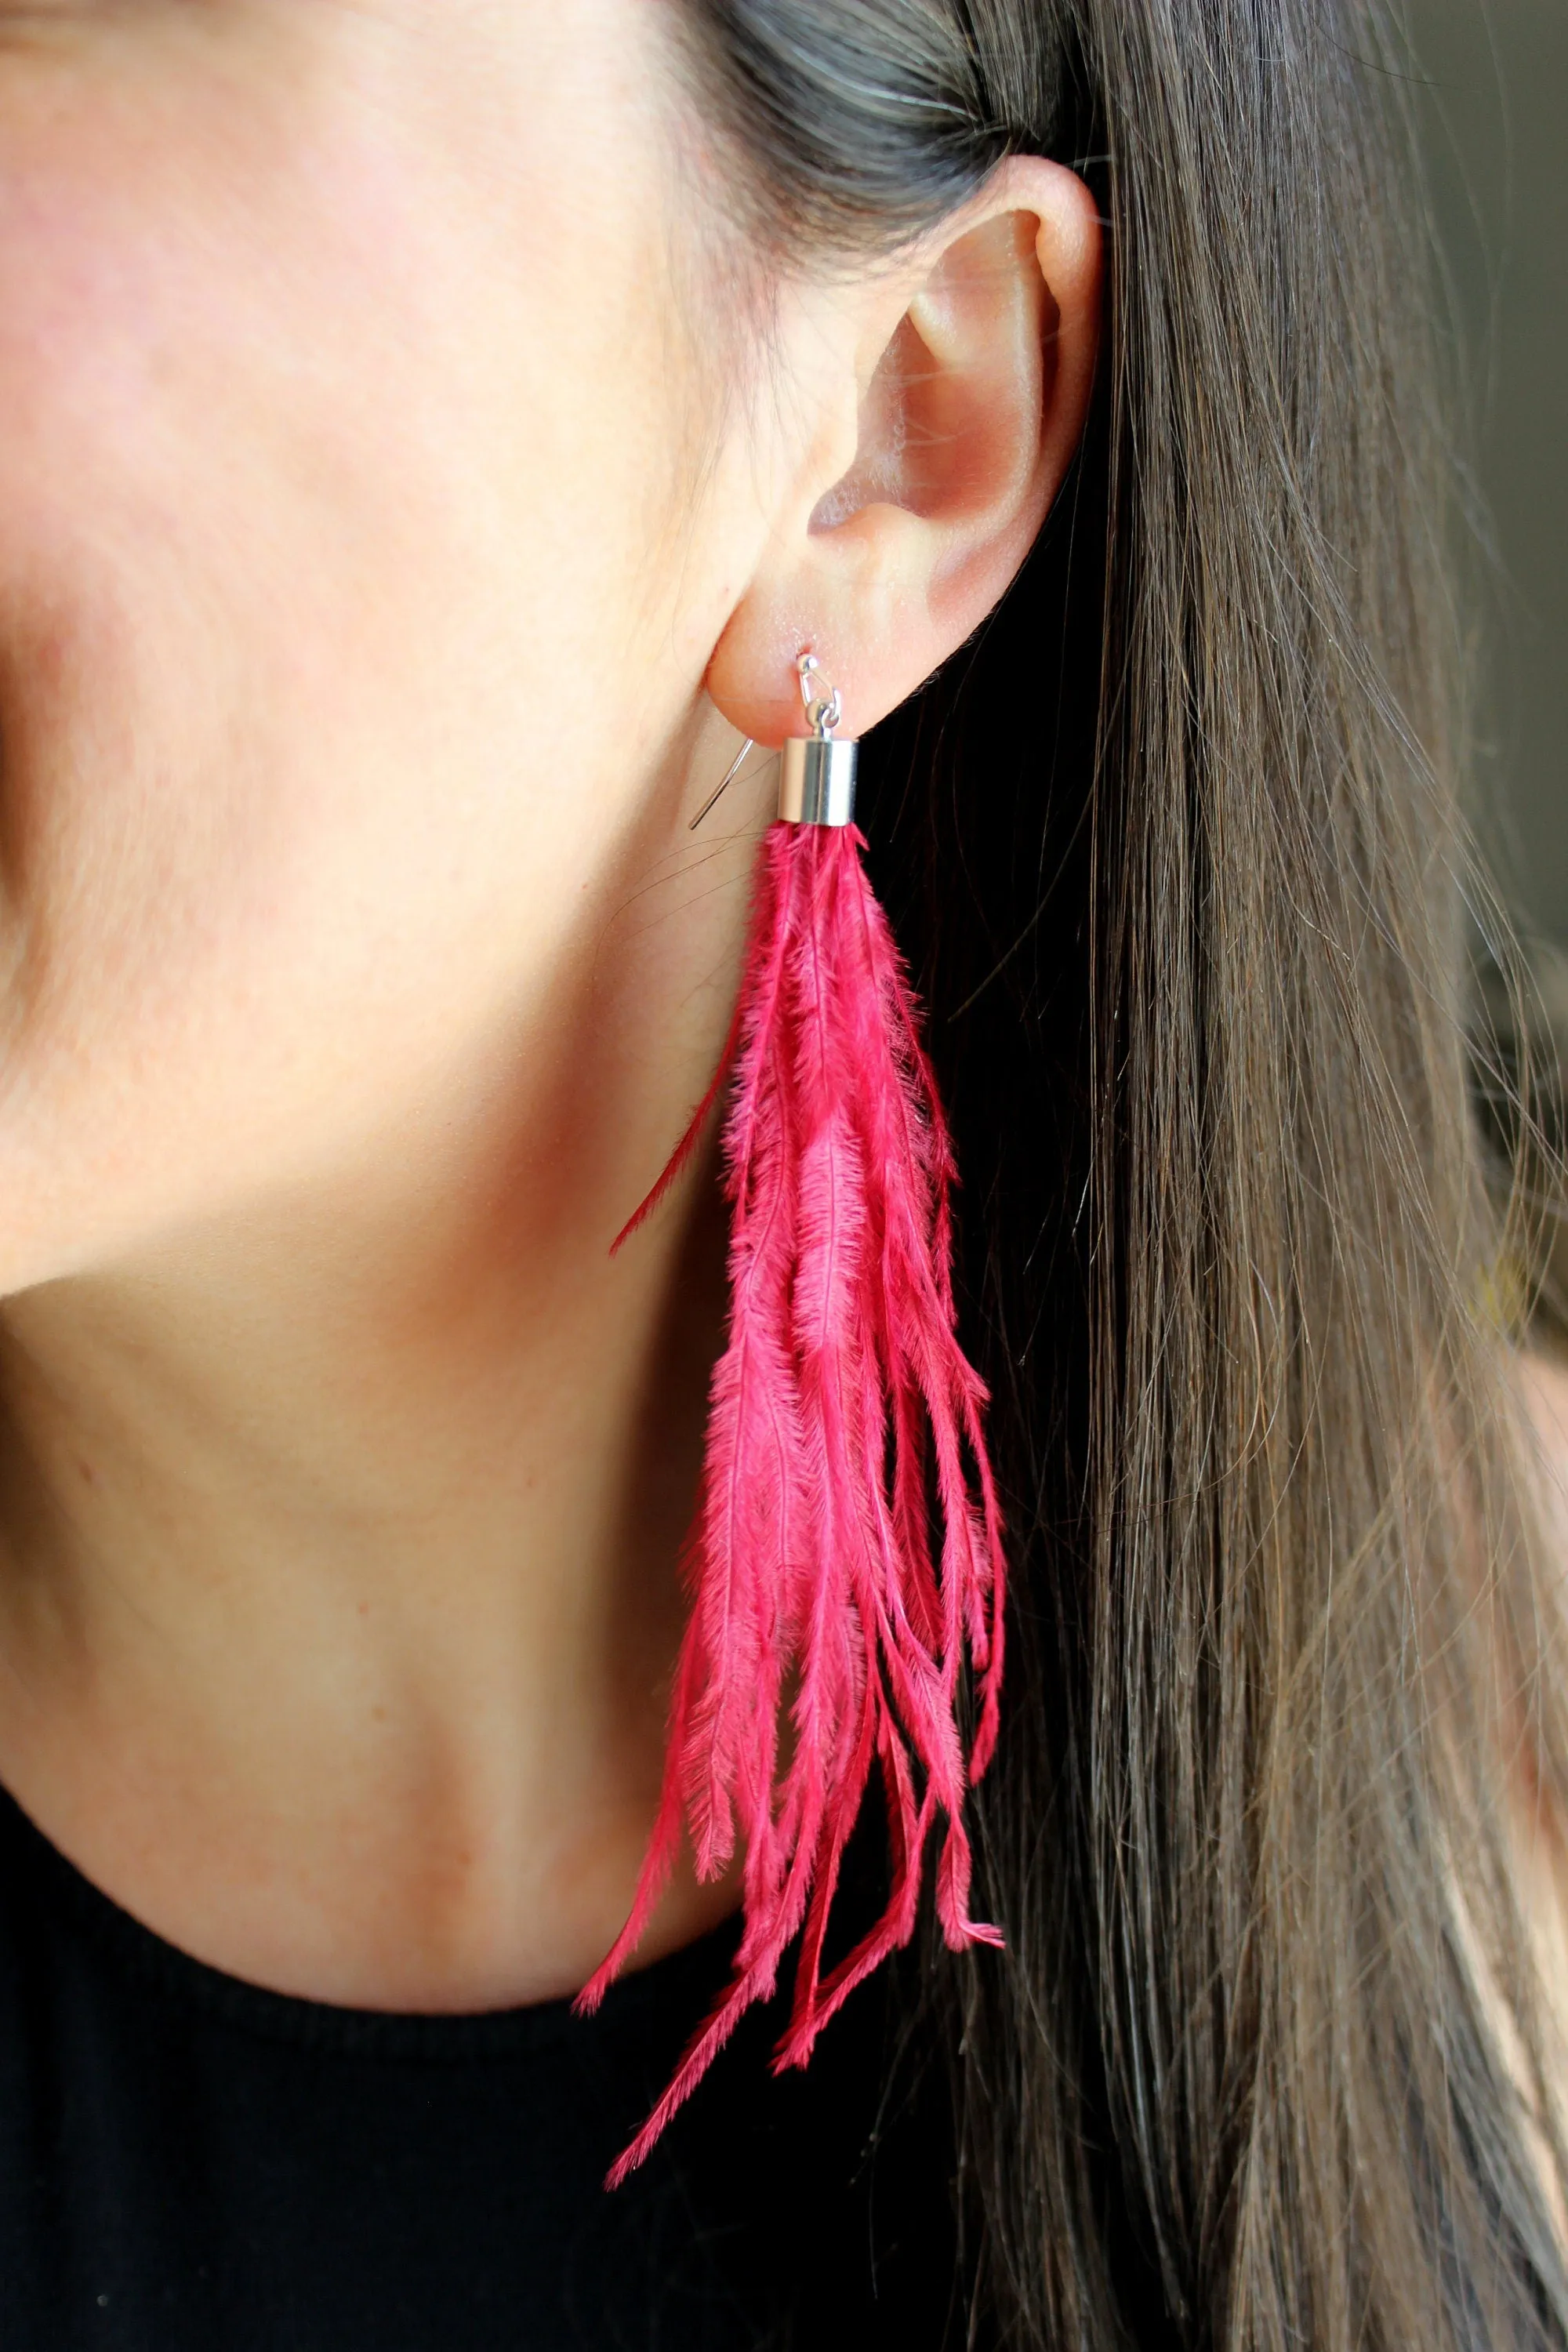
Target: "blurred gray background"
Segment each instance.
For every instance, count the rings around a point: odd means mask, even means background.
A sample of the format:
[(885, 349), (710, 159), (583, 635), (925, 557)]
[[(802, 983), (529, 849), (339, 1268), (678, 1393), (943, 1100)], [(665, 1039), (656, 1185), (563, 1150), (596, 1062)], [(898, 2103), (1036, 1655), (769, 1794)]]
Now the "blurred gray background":
[(1468, 407), (1461, 436), (1489, 522), (1489, 549), (1479, 575), (1479, 614), (1485, 640), (1476, 815), (1500, 885), (1525, 929), (1547, 946), (1568, 947), (1568, 0), (1409, 0), (1430, 188), (1452, 282), (1450, 295)]

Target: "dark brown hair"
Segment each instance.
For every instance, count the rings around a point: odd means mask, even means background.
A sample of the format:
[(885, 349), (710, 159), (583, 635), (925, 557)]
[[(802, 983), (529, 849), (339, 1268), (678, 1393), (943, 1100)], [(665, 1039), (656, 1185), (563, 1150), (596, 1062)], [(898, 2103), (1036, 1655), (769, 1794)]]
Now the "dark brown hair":
[(990, 1378), (1018, 1572), (1005, 1751), (974, 1803), (989, 1905), (1008, 1950), (928, 1965), (953, 2056), (978, 2336), (1103, 2352), (1128, 2343), (1400, 2352), (1568, 2343), (1568, 2285), (1550, 2211), (1563, 2175), (1509, 1850), (1508, 1792), (1527, 1783), (1556, 1807), (1564, 1755), (1508, 1433), (1506, 1350), (1480, 1307), (1495, 1242), (1467, 1109), (1460, 995), (1465, 861), (1454, 796), (1461, 720), (1424, 234), (1400, 104), (1409, 59), (1362, 0), (686, 0), (684, 37), (753, 250), (855, 257), (930, 224), (1013, 150), (1044, 151), (1081, 170), (1101, 200), (1110, 270), (1101, 381), (1083, 456), (1016, 590), (975, 642), (873, 740), (870, 833), (884, 889), (925, 997), (964, 1178), (967, 1339)]

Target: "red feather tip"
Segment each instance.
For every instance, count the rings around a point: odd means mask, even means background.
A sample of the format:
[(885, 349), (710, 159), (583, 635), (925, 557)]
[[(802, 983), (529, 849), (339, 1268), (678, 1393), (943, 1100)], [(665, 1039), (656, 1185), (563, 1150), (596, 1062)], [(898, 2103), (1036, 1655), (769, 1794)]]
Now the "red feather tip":
[[(981, 1423), (987, 1392), (956, 1339), (951, 1271), (952, 1155), (906, 975), (863, 867), (858, 830), (779, 823), (766, 835), (735, 1028), (718, 1078), (631, 1232), (685, 1164), (734, 1055), (724, 1140), (725, 1186), (732, 1208), (728, 1342), (714, 1373), (701, 1500), (688, 1559), (694, 1601), (677, 1674), (661, 1804), (626, 1927), (576, 2004), (591, 2013), (640, 1941), (685, 1835), (703, 1879), (717, 1878), (742, 1850), (745, 1920), (733, 1975), (654, 2112), (611, 2172), (611, 2187), (639, 2165), (749, 2007), (773, 1993), (787, 1947), (800, 1937), (792, 2014), (775, 2063), (804, 2065), (822, 2028), (858, 1983), (913, 1934), (928, 1833), (940, 1815), (946, 1826), (936, 1876), (937, 1912), (948, 1944), (1000, 1943), (998, 1931), (968, 1916), (971, 1856), (962, 1807), (994, 1748), (1003, 1659), (1003, 1528)], [(892, 1879), (885, 1914), (857, 1948), (824, 1976), (823, 1941), (844, 1853), (874, 1764), (881, 1770), (889, 1830)], [(967, 1658), (975, 1673), (979, 1719), (966, 1755), (959, 1727), (960, 1679)], [(794, 1737), (780, 1753), (786, 1692)]]

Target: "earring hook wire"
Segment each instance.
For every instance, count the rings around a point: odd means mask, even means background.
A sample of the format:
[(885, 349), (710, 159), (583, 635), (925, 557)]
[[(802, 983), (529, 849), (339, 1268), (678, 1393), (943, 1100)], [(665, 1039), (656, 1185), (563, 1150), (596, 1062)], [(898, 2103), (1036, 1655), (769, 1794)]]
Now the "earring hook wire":
[[(807, 650), (798, 657), (796, 667), (803, 703), (808, 722), (818, 740), (830, 740), (842, 719), (840, 692), (825, 677), (816, 656)], [(754, 739), (746, 739), (723, 778), (690, 822), (689, 831), (697, 830), (737, 777), (754, 745)]]
[(689, 824), (689, 830), (695, 831), (710, 813), (725, 792), (738, 775), (745, 761), (754, 747), (754, 739), (747, 738), (721, 782)]

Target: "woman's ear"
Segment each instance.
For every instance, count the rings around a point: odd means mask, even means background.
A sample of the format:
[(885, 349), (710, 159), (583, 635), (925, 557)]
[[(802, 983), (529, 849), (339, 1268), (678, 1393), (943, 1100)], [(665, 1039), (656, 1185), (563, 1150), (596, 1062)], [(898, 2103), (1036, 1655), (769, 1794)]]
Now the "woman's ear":
[[(1092, 197), (1077, 175), (1045, 159), (1018, 157), (999, 166), (977, 198), (837, 307), (839, 351), (812, 370), (823, 427), (803, 436), (812, 450), (775, 520), (767, 551), (719, 642), (707, 679), (711, 699), (741, 732), (774, 744), (803, 729), (795, 662), (803, 648), (815, 649), (844, 698), (844, 732), (860, 735), (914, 690), (979, 624), (1018, 572), (1080, 439), (1095, 368), (1100, 296), (1100, 230)], [(832, 411), (853, 403), (857, 438), (848, 469), (822, 478), (824, 453), (845, 447)]]

